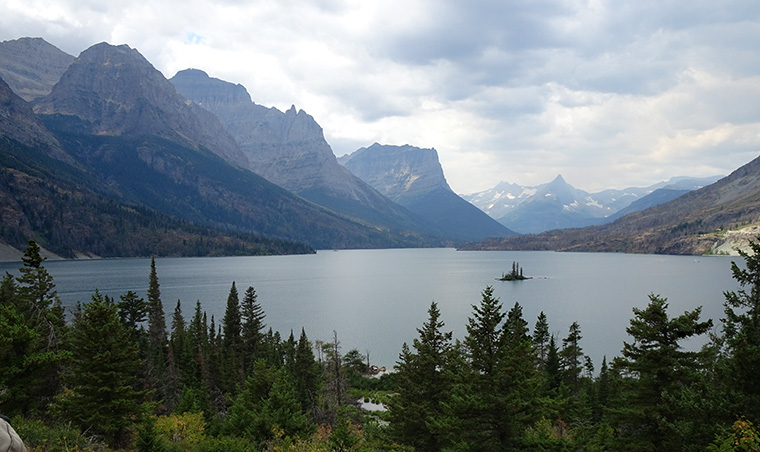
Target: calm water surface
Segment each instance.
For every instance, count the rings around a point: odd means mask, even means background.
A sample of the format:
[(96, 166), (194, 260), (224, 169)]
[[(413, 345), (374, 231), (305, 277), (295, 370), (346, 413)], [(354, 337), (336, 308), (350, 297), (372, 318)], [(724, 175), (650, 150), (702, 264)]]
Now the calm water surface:
[[(241, 297), (248, 286), (253, 286), (266, 313), (265, 323), (286, 338), (292, 329), (297, 337), (302, 326), (311, 340), (329, 341), (336, 330), (344, 352), (354, 348), (369, 354), (373, 364), (393, 366), (404, 342), (411, 343), (426, 318), (431, 301), (437, 301), (447, 330), (460, 338), (465, 334), (467, 320), (486, 286), (491, 285), (507, 310), (519, 301), (531, 329), (540, 310), (546, 312), (551, 330), (561, 342), (573, 320), (580, 322), (583, 338), (580, 344), (598, 367), (603, 356), (619, 356), (634, 307), (645, 308), (650, 292), (668, 298), (671, 317), (703, 305), (703, 318), (712, 318), (719, 326), (722, 315), (723, 292), (739, 288), (731, 277), (730, 262), (741, 258), (578, 253), (495, 251), (456, 251), (452, 249), (395, 249), (377, 250), (319, 251), (317, 255), (207, 258), (160, 258), (156, 260), (161, 293), (168, 321), (179, 299), (186, 318), (192, 316), (196, 301), (219, 322), (223, 316), (230, 285), (235, 281)], [(95, 288), (115, 298), (131, 289), (146, 298), (150, 259), (115, 259), (111, 260), (51, 261), (44, 264), (53, 276), (59, 295), (66, 306), (88, 301)], [(512, 262), (516, 260), (532, 280), (504, 283), (495, 279), (511, 269)], [(0, 270), (17, 274), (18, 263), (2, 263)]]

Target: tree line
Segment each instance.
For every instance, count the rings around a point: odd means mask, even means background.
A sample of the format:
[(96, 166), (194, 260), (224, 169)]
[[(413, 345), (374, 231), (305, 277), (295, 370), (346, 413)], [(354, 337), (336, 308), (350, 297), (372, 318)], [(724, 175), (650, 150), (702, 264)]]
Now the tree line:
[[(151, 260), (146, 300), (130, 290), (116, 300), (95, 290), (89, 302), (77, 306), (67, 322), (51, 276), (44, 268), (38, 245), (30, 241), (18, 278), (6, 273), (0, 287), (0, 412), (9, 416), (32, 450), (92, 450), (105, 447), (143, 451), (288, 450), (331, 451), (547, 451), (760, 450), (760, 439), (755, 426), (760, 418), (760, 245), (753, 244), (752, 254), (742, 253), (746, 265), (732, 264), (733, 275), (743, 289), (725, 293), (725, 317), (719, 327), (700, 318), (701, 307), (672, 318), (665, 298), (651, 294), (646, 308), (634, 310), (621, 355), (596, 367), (583, 352), (581, 326), (573, 321), (565, 338), (553, 335), (543, 311), (530, 330), (519, 302), (507, 310), (486, 286), (468, 321), (464, 338), (453, 340), (434, 301), (412, 344), (403, 346), (394, 372), (377, 379), (365, 378), (368, 358), (354, 349), (342, 355), (337, 333), (328, 342), (310, 341), (304, 330), (284, 338), (265, 325), (265, 315), (252, 286), (241, 294), (233, 281), (222, 320), (207, 316), (199, 301), (186, 322), (180, 299), (167, 323), (155, 261)], [(366, 414), (357, 408), (356, 389), (382, 391), (388, 413)], [(709, 342), (697, 352), (684, 349), (684, 340), (709, 334)]]

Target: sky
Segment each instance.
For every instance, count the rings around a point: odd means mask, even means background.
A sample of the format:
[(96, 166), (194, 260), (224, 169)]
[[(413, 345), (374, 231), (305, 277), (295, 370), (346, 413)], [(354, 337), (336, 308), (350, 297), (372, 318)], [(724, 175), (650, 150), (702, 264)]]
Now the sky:
[(569, 184), (593, 193), (609, 188), (642, 187), (673, 177), (726, 175), (760, 155), (760, 1), (754, 0), (230, 0), (3, 0), (0, 4), (0, 40), (39, 36), (73, 56), (96, 43), (126, 44), (136, 49), (168, 78), (187, 67), (201, 69), (214, 77), (245, 86), (255, 103), (285, 111), (293, 105), (315, 117), (337, 157), (375, 143), (436, 148), (448, 183), (456, 193), (467, 194), (487, 190), (502, 181), (527, 185), (547, 183), (560, 173)]

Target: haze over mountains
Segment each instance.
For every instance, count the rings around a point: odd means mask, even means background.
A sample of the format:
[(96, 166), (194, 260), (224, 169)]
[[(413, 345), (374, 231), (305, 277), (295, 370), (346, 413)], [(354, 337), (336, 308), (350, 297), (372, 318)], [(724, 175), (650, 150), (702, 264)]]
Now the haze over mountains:
[(553, 181), (537, 186), (524, 186), (502, 182), (492, 189), (468, 195), (461, 195), (464, 199), (472, 203), (509, 228), (517, 232), (533, 234), (555, 229), (574, 228), (608, 223), (624, 215), (666, 202), (692, 190), (714, 183), (720, 176), (701, 178), (678, 177), (646, 187), (632, 187), (620, 190), (610, 189), (595, 193), (591, 193), (572, 187), (559, 174)]
[[(448, 186), (435, 149), (375, 144), (337, 159), (313, 117), (293, 107), (285, 112), (255, 104), (244, 86), (216, 79), (197, 69), (183, 70), (168, 80), (137, 51), (126, 45), (95, 44), (75, 58), (40, 39), (24, 38), (0, 43), (0, 87), (0, 201), (0, 242), (21, 249), (30, 237), (62, 256), (95, 255), (101, 256), (307, 253), (316, 248), (360, 248), (458, 245), (464, 241), (483, 241), (472, 248), (569, 249), (644, 252), (700, 252), (706, 248), (664, 233), (652, 234), (652, 226), (662, 224), (690, 237), (712, 233), (705, 227), (739, 228), (760, 220), (752, 193), (760, 188), (750, 177), (759, 165), (750, 166), (741, 182), (735, 182), (719, 196), (720, 214), (713, 214), (702, 197), (717, 196), (707, 187), (691, 192), (718, 179), (679, 178), (649, 187), (588, 193), (571, 186), (561, 177), (534, 188), (504, 183), (491, 190), (461, 197)], [(515, 231), (523, 233), (584, 226), (617, 220), (610, 226), (515, 238)], [(678, 204), (695, 192), (700, 201)]]

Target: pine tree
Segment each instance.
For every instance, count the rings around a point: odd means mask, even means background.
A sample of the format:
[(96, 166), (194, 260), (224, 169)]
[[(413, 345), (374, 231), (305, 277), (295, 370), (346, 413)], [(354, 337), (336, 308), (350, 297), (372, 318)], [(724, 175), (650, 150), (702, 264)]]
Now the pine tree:
[(620, 435), (618, 446), (633, 451), (666, 450), (685, 450), (692, 439), (686, 433), (689, 429), (688, 425), (698, 413), (690, 412), (677, 402), (695, 380), (699, 371), (699, 352), (682, 351), (681, 341), (708, 331), (712, 325), (712, 320), (699, 322), (701, 307), (671, 319), (668, 316), (666, 299), (650, 294), (650, 302), (645, 309), (633, 308), (634, 316), (626, 330), (633, 339), (632, 343), (624, 342), (623, 357), (616, 360), (616, 366), (623, 370), (626, 377), (622, 382), (622, 392), (616, 408), (612, 410)]
[(137, 341), (141, 334), (142, 324), (147, 319), (148, 307), (147, 303), (136, 293), (131, 290), (120, 296), (120, 301), (117, 305), (120, 317), (122, 321), (132, 333), (133, 340)]
[(81, 315), (75, 318), (71, 333), (72, 360), (71, 371), (66, 374), (67, 389), (60, 395), (55, 408), (62, 411), (65, 417), (90, 433), (103, 435), (107, 442), (114, 446), (122, 446), (127, 443), (130, 431), (142, 411), (140, 401), (144, 394), (135, 389), (138, 373), (141, 366), (136, 345), (131, 340), (130, 333), (121, 322), (116, 306), (96, 290), (90, 303), (83, 305)]
[(244, 369), (247, 375), (252, 371), (253, 363), (259, 358), (264, 356), (263, 349), (264, 333), (265, 325), (263, 322), (265, 315), (263, 309), (257, 300), (257, 296), (254, 288), (250, 285), (244, 295), (241, 307), (242, 324), (241, 331), (241, 342), (242, 340), (241, 352)]
[(69, 354), (61, 347), (67, 331), (64, 320), (63, 308), (55, 290), (53, 279), (42, 264), (45, 259), (41, 257), (39, 246), (33, 241), (29, 241), (29, 245), (22, 259), (24, 265), (18, 270), (22, 275), (14, 280), (7, 272), (0, 287), (1, 304), (0, 309), (0, 387), (0, 404), (6, 414), (41, 415), (60, 388), (59, 374), (63, 363)]
[(395, 438), (400, 442), (412, 446), (419, 451), (439, 451), (444, 444), (446, 435), (435, 427), (435, 420), (443, 409), (443, 404), (448, 398), (452, 383), (448, 365), (449, 354), (451, 353), (452, 332), (443, 332), (444, 322), (440, 320), (440, 312), (436, 303), (432, 302), (428, 312), (428, 319), (418, 331), (419, 337), (414, 339), (412, 351), (404, 344), (396, 366), (396, 395), (389, 402), (390, 419)]
[(242, 342), (241, 337), (241, 317), (239, 297), (234, 280), (229, 292), (223, 322), (222, 353), (223, 374), (222, 381), (222, 389), (228, 392), (234, 391), (238, 384), (243, 382), (244, 377), (240, 355)]
[(583, 353), (580, 341), (582, 338), (580, 327), (577, 322), (573, 322), (569, 328), (569, 333), (567, 337), (562, 340), (563, 345), (560, 354), (563, 368), (563, 372), (568, 385), (576, 395), (578, 394), (582, 369)]
[(297, 397), (305, 413), (313, 410), (316, 402), (315, 400), (319, 387), (320, 366), (316, 363), (311, 344), (307, 337), (303, 327), (296, 347), (295, 358), (291, 373)]
[(162, 399), (166, 399), (169, 395), (169, 391), (166, 385), (166, 381), (168, 361), (168, 336), (163, 305), (160, 295), (160, 289), (156, 269), (155, 258), (152, 257), (150, 267), (148, 297), (148, 356), (147, 367), (148, 379), (152, 387), (157, 389), (157, 395)]
[(745, 268), (740, 267), (733, 261), (731, 265), (733, 277), (743, 288), (735, 292), (725, 292), (724, 310), (726, 317), (723, 322), (723, 331), (728, 350), (728, 357), (721, 378), (729, 389), (732, 415), (746, 417), (760, 423), (760, 242), (750, 242), (751, 252), (739, 251), (745, 262)]
[(550, 339), (549, 327), (546, 315), (541, 311), (537, 318), (534, 330), (532, 341), (535, 352), (536, 352), (538, 368), (541, 370), (545, 369), (546, 363), (549, 339)]

